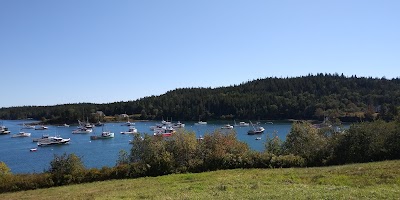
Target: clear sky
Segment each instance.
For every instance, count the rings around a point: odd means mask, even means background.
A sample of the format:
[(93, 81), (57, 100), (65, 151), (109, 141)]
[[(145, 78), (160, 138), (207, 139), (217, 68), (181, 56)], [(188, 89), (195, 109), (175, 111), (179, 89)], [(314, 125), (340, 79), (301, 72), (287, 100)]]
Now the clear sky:
[(310, 73), (344, 73), (347, 77), (352, 75), (393, 78), (400, 76), (400, 0), (394, 0), (199, 0), (58, 0), (0, 0), (0, 9), (0, 107), (31, 105), (48, 105), (83, 102), (102, 103), (132, 100), (151, 95), (159, 95), (176, 88), (189, 87), (209, 87), (228, 86), (259, 78), (270, 77), (286, 77), (306, 75)]

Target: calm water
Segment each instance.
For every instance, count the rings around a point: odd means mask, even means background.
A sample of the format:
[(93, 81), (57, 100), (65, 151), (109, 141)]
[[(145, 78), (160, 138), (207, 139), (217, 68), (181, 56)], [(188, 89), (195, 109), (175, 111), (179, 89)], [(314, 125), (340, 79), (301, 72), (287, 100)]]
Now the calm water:
[[(49, 130), (42, 130), (24, 129), (25, 132), (31, 133), (31, 137), (10, 138), (12, 134), (19, 133), (22, 123), (29, 123), (33, 121), (5, 120), (2, 123), (11, 131), (11, 135), (5, 135), (0, 135), (0, 160), (6, 163), (13, 173), (39, 173), (48, 168), (54, 154), (60, 155), (64, 153), (73, 153), (81, 157), (85, 166), (89, 168), (100, 168), (103, 166), (114, 166), (118, 158), (118, 154), (120, 150), (130, 151), (131, 146), (129, 142), (133, 135), (128, 135), (120, 134), (120, 132), (129, 130), (127, 126), (120, 126), (124, 123), (107, 123), (106, 128), (115, 133), (115, 138), (102, 140), (90, 141), (90, 135), (99, 134), (103, 128), (97, 126), (91, 134), (72, 134), (72, 132), (77, 127), (73, 125), (69, 127), (48, 126)], [(253, 149), (257, 151), (263, 151), (266, 134), (270, 136), (275, 130), (281, 139), (285, 138), (291, 127), (291, 123), (285, 122), (274, 122), (274, 124), (263, 123), (263, 127), (267, 130), (261, 136), (263, 140), (254, 140), (261, 135), (247, 135), (248, 127), (235, 127), (234, 129), (237, 133), (237, 137), (240, 141), (244, 141)], [(59, 135), (64, 138), (71, 138), (70, 144), (66, 145), (43, 147), (38, 147), (36, 143), (32, 142), (32, 138), (40, 138), (42, 134)], [(220, 129), (227, 122), (216, 122), (203, 125), (195, 126), (193, 122), (185, 122), (185, 130), (194, 131), (197, 136), (204, 135)], [(136, 122), (136, 127), (140, 133), (147, 133), (152, 134), (150, 127), (160, 122), (152, 121), (146, 122)], [(37, 152), (30, 152), (29, 149), (38, 148)]]

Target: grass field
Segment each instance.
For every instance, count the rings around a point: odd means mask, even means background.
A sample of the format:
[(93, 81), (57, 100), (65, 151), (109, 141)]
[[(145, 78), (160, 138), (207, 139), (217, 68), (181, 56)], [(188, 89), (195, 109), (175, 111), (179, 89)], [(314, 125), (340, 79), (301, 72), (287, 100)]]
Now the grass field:
[(226, 170), (194, 174), (181, 174), (133, 179), (107, 181), (84, 184), (10, 193), (0, 194), (0, 199), (400, 199), (400, 161), (386, 161), (371, 163), (317, 168), (263, 169), (244, 169)]

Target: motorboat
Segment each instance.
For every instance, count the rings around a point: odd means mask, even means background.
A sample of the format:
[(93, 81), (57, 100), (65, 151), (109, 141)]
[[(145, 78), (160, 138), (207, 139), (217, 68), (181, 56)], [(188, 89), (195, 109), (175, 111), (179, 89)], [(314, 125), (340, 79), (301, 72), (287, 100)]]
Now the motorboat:
[(71, 125), (65, 124), (61, 125), (57, 126), (59, 127), (69, 127)]
[(77, 129), (72, 131), (73, 134), (83, 134), (92, 133), (93, 131), (93, 129), (89, 128), (81, 127)]
[(35, 142), (39, 142), (39, 141), (48, 139), (50, 136), (48, 134), (44, 134), (44, 136), (43, 134), (41, 138), (33, 138), (32, 141)]
[(30, 152), (36, 152), (37, 150), (37, 148), (32, 148), (31, 147)]
[(114, 138), (114, 133), (107, 130), (106, 131), (104, 126), (103, 125), (102, 132), (100, 135), (90, 136), (91, 141), (92, 140), (101, 139), (107, 139)]
[(164, 127), (166, 128), (159, 129), (154, 132), (154, 136), (158, 136), (167, 137), (172, 136), (172, 134), (174, 134), (176, 132), (174, 128), (172, 127)]
[(185, 126), (185, 124), (184, 124), (179, 121), (171, 126), (174, 128), (184, 128)]
[(130, 122), (128, 119), (128, 121), (121, 125), (122, 126), (133, 126), (136, 124), (134, 122)]
[(136, 128), (134, 126), (130, 126), (128, 131), (124, 131), (120, 133), (122, 134), (136, 134), (138, 132)]
[(21, 137), (30, 137), (31, 135), (31, 133), (29, 133), (21, 131), (22, 132), (20, 132), (16, 134), (12, 135), (12, 138)]
[(100, 134), (102, 135), (96, 136), (98, 135), (92, 136), (90, 136), (91, 141), (92, 140), (103, 139), (107, 139), (114, 138), (114, 133), (109, 131), (104, 131)]
[(228, 124), (226, 126), (225, 124), (222, 128), (221, 126), (221, 129), (233, 129), (234, 127), (232, 125)]
[(204, 122), (200, 120), (201, 116), (199, 116), (199, 121), (193, 125), (207, 125), (207, 122)]
[(85, 122), (80, 122), (82, 121), (78, 120), (78, 124), (79, 124), (78, 128), (82, 128), (91, 129), (95, 126), (87, 121)]
[(256, 125), (255, 125), (251, 123), (251, 120), (250, 123), (252, 127), (252, 129), (251, 129), (247, 132), (249, 136), (250, 135), (261, 134), (266, 130), (261, 126), (259, 124), (258, 122)]
[(261, 137), (256, 137), (255, 141), (256, 140), (261, 140)]
[(97, 127), (104, 126), (104, 123), (103, 123), (99, 121), (94, 125)]
[(171, 123), (172, 119), (171, 117), (171, 122), (170, 120), (169, 122), (167, 117), (167, 121), (166, 121), (162, 119), (161, 124), (168, 126), (172, 125), (172, 121)]
[(35, 129), (35, 126), (23, 123), (22, 128), (23, 129)]
[(161, 124), (157, 124), (154, 126), (150, 126), (150, 130), (153, 131), (157, 130), (158, 129), (162, 129), (160, 128), (167, 127)]
[(9, 134), (12, 132), (10, 131), (9, 131), (7, 127), (3, 126), (0, 126), (0, 135), (4, 135)]
[(240, 123), (236, 125), (240, 127), (245, 127), (251, 125), (249, 123), (243, 122), (238, 122)]
[(199, 121), (194, 124), (195, 125), (207, 125), (207, 122)]
[(42, 125), (38, 127), (35, 127), (35, 130), (46, 130), (49, 128), (43, 125)]
[(66, 139), (63, 138), (58, 136), (54, 136), (56, 137), (49, 137), (48, 139), (42, 140), (37, 143), (38, 146), (49, 146), (54, 145), (69, 144), (70, 140), (70, 138)]

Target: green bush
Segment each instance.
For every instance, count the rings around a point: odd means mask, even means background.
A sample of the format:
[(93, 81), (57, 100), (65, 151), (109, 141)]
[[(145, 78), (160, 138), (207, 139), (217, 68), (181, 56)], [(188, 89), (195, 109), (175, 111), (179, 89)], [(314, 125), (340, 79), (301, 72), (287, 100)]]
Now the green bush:
[(292, 154), (288, 154), (290, 155), (285, 155), (273, 156), (271, 159), (271, 166), (274, 168), (282, 168), (299, 167), (303, 167), (307, 164), (306, 163), (305, 159), (299, 156), (294, 155)]
[(80, 158), (74, 154), (69, 154), (68, 156), (65, 152), (64, 154), (60, 156), (56, 155), (55, 154), (53, 159), (50, 163), (50, 167), (48, 171), (51, 174), (53, 182), (57, 185), (65, 185), (73, 183), (80, 183), (84, 178), (85, 172), (85, 168)]
[(9, 174), (5, 176), (2, 177), (0, 183), (0, 192), (11, 192), (15, 191), (28, 190), (41, 188), (45, 188), (54, 186), (51, 175), (48, 173), (43, 173), (39, 174), (21, 174), (15, 175)]

